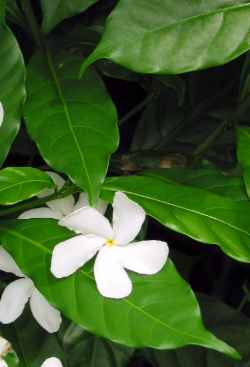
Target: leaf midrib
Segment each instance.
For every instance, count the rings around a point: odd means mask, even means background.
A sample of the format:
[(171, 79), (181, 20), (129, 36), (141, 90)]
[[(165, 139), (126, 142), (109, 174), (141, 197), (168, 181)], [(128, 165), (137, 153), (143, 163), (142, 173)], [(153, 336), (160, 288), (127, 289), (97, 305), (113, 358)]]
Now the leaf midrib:
[[(125, 189), (122, 189), (122, 191), (132, 196), (139, 197), (150, 201), (157, 202), (166, 206), (171, 206), (177, 209), (183, 210), (189, 212), (190, 212), (196, 215), (200, 215), (201, 217), (205, 217), (216, 222), (220, 223), (248, 236), (250, 237), (250, 233), (243, 229), (242, 229), (223, 220), (193, 209), (187, 208), (180, 205), (179, 205), (165, 201), (142, 194), (137, 193), (129, 191)], [(118, 190), (117, 189), (107, 188), (104, 184), (103, 189), (105, 190), (114, 192)], [(158, 220), (159, 219), (150, 214), (153, 217)]]
[[(0, 192), (7, 191), (5, 190), (11, 189), (17, 186), (25, 185), (26, 184), (30, 185), (30, 183), (38, 182), (42, 183), (46, 183), (49, 184), (49, 180), (44, 180), (46, 179), (42, 180), (43, 179), (39, 180), (38, 179), (36, 180), (27, 180), (17, 182), (19, 183), (12, 184), (6, 187), (2, 188), (0, 188)], [(0, 186), (2, 182), (0, 180)], [(51, 185), (50, 185), (51, 188), (53, 186)], [(48, 184), (47, 187), (49, 187), (49, 186)]]
[[(121, 301), (126, 303), (139, 312), (140, 312), (156, 323), (158, 323), (177, 335), (185, 336), (191, 338), (195, 339), (200, 342), (204, 342), (206, 344), (204, 345), (209, 345), (209, 339), (208, 340), (194, 335), (179, 331), (172, 327), (168, 325), (163, 321), (162, 320), (157, 318), (142, 308), (131, 301), (125, 298), (126, 299), (121, 299)], [(11, 234), (17, 237), (18, 238), (26, 241), (29, 242), (40, 249), (40, 250), (44, 251), (52, 256), (52, 252), (45, 246), (43, 244), (23, 235), (15, 230), (12, 230), (0, 225), (0, 228), (6, 232)], [(86, 277), (95, 282), (95, 279), (89, 274), (82, 269), (78, 270)], [(223, 343), (222, 341), (219, 343)], [(211, 345), (213, 345), (213, 343), (210, 344)]]

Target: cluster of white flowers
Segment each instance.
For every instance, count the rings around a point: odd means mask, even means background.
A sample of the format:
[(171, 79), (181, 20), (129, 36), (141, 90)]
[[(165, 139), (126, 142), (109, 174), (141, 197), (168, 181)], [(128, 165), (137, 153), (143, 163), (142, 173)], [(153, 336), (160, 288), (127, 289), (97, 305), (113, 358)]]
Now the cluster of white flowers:
[[(121, 192), (116, 192), (113, 202), (113, 217), (112, 226), (104, 214), (108, 205), (100, 199), (96, 208), (89, 207), (86, 194), (81, 194), (77, 202), (72, 195), (68, 197), (47, 202), (45, 207), (30, 210), (20, 215), (19, 219), (38, 218), (53, 218), (59, 220), (59, 224), (75, 232), (75, 236), (56, 245), (53, 250), (51, 264), (51, 273), (58, 278), (67, 277), (79, 269), (92, 258), (96, 256), (94, 267), (94, 275), (98, 290), (105, 297), (120, 299), (128, 296), (132, 290), (132, 283), (126, 270), (146, 275), (155, 274), (161, 270), (166, 263), (169, 250), (166, 242), (152, 240), (133, 242), (140, 231), (145, 219), (145, 212), (140, 206)], [(44, 297), (35, 287), (32, 281), (23, 274), (9, 254), (1, 247), (0, 252), (0, 270), (12, 273), (21, 278), (10, 283), (3, 292), (0, 302), (0, 321), (4, 323), (13, 322), (22, 312), (26, 303), (30, 300), (30, 305), (33, 315), (40, 325), (49, 332), (55, 332), (59, 329), (61, 321), (60, 313), (48, 303)], [(48, 172), (59, 190), (64, 184), (64, 180), (58, 175), (52, 172)], [(42, 367), (59, 366), (49, 360)], [(52, 193), (48, 190), (39, 196), (46, 196)]]

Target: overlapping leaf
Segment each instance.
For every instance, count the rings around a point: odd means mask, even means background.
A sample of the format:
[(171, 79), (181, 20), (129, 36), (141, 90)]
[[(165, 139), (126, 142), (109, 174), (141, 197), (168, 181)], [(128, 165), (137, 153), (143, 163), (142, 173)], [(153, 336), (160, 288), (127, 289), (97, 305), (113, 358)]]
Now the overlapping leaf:
[(248, 195), (249, 197), (250, 195), (250, 128), (246, 127), (244, 128), (239, 128), (238, 131), (238, 140), (237, 153), (239, 162), (243, 169), (244, 179)]
[(184, 0), (173, 1), (167, 0), (120, 0), (108, 19), (103, 37), (96, 49), (85, 61), (83, 65), (83, 70), (90, 64), (101, 58), (108, 58), (132, 70), (143, 73), (176, 74), (210, 67), (223, 64), (239, 56), (250, 48), (250, 3), (245, 0), (215, 0), (204, 2), (193, 0), (188, 1)]
[(101, 184), (105, 177), (111, 153), (116, 150), (118, 143), (117, 117), (115, 108), (103, 85), (102, 81), (94, 71), (90, 70), (82, 80), (78, 80), (79, 61), (77, 57), (71, 56), (52, 58), (48, 50), (46, 60), (41, 53), (36, 54), (28, 67), (27, 88), (27, 101), (25, 105), (25, 117), (29, 133), (36, 143), (43, 157), (55, 170), (65, 173), (79, 186), (88, 192), (91, 204), (95, 202), (99, 194)]
[(0, 241), (7, 250), (12, 254), (24, 273), (33, 279), (37, 287), (41, 290), (51, 303), (57, 306), (68, 317), (86, 329), (117, 342), (130, 346), (139, 347), (148, 346), (160, 349), (170, 349), (189, 344), (202, 345), (223, 352), (230, 356), (237, 357), (237, 353), (227, 345), (219, 340), (205, 329), (202, 323), (198, 304), (190, 287), (177, 273), (173, 264), (170, 259), (162, 271), (154, 276), (131, 275), (134, 287), (133, 292), (128, 298), (121, 300), (115, 300), (102, 297), (97, 290), (92, 274), (92, 267), (90, 263), (68, 278), (57, 280), (50, 272), (50, 263), (52, 250), (56, 244), (71, 237), (73, 233), (57, 225), (54, 220), (18, 220), (0, 223)]
[(34, 168), (28, 167), (8, 167), (0, 170), (0, 205), (10, 205), (30, 198), (40, 193), (45, 189), (55, 187), (50, 177), (44, 172)]
[(139, 203), (146, 211), (151, 216), (164, 225), (174, 230), (187, 235), (201, 242), (209, 244), (216, 244), (228, 255), (240, 261), (250, 262), (250, 204), (248, 201), (238, 202), (202, 189), (190, 187), (169, 182), (169, 183), (152, 177), (135, 176), (131, 177), (121, 177), (108, 179), (103, 187), (103, 197), (110, 200), (116, 191), (122, 191), (128, 195), (131, 199)]
[(0, 27), (0, 57), (1, 61), (0, 76), (0, 83), (1, 87), (0, 92), (0, 101), (2, 102), (4, 110), (4, 121), (0, 128), (0, 167), (4, 161), (14, 139), (19, 129), (21, 116), (21, 104), (23, 103), (25, 95), (25, 69), (22, 54), (15, 38), (9, 29), (3, 24)]

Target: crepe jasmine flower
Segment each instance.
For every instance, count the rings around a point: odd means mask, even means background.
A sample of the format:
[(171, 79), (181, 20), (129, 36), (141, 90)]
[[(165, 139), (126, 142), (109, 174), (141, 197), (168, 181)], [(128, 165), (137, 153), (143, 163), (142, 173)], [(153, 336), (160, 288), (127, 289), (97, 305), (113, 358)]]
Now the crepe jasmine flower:
[[(51, 218), (59, 220), (70, 213), (84, 206), (89, 206), (87, 193), (81, 193), (76, 203), (73, 194), (66, 197), (59, 199), (52, 200), (47, 202), (46, 206), (38, 208), (28, 210), (22, 213), (18, 218), (21, 219), (44, 218)], [(65, 181), (61, 176), (54, 172), (47, 171), (47, 174), (50, 176), (59, 191), (64, 185)], [(103, 200), (99, 200), (96, 208), (103, 214), (106, 212), (107, 205)], [(54, 193), (54, 189), (47, 189), (37, 196), (41, 198), (48, 196)]]
[(0, 247), (0, 270), (11, 273), (21, 278), (10, 283), (3, 291), (0, 301), (0, 322), (7, 324), (14, 322), (22, 313), (27, 302), (29, 301), (32, 314), (38, 323), (49, 333), (53, 333), (59, 330), (61, 322), (61, 317), (60, 312), (50, 305), (44, 296), (38, 291), (33, 282), (33, 281), (24, 275), (14, 260), (6, 250), (2, 247)]
[(113, 203), (113, 227), (106, 218), (95, 209), (88, 207), (84, 207), (72, 213), (59, 221), (59, 224), (77, 232), (82, 234), (55, 245), (52, 256), (51, 269), (54, 276), (60, 278), (68, 276), (72, 274), (97, 254), (94, 266), (94, 274), (98, 290), (103, 296), (118, 299), (128, 296), (132, 290), (132, 283), (125, 269), (133, 271), (142, 274), (154, 274), (160, 271), (166, 262), (168, 255), (168, 247), (165, 242), (157, 241), (148, 241), (132, 242), (138, 234), (145, 219), (145, 212), (140, 206), (131, 200), (124, 193), (116, 192)]
[(11, 345), (8, 340), (0, 336), (0, 367), (8, 367), (8, 366), (6, 362), (3, 358), (4, 357), (11, 351)]
[(63, 367), (62, 363), (61, 362), (58, 358), (54, 357), (51, 357), (47, 359), (42, 363), (41, 367)]
[(0, 128), (2, 124), (4, 119), (4, 110), (3, 105), (0, 101)]

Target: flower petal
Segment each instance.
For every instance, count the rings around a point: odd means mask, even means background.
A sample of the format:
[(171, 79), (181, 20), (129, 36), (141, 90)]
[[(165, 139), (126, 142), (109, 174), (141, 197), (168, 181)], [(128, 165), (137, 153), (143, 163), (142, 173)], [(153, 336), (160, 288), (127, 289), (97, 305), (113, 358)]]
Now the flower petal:
[(1, 357), (5, 356), (11, 349), (11, 345), (8, 340), (0, 336), (0, 360), (1, 358)]
[[(54, 183), (58, 191), (59, 190), (63, 187), (64, 183), (65, 185), (65, 180), (58, 174), (52, 171), (46, 171), (46, 172), (50, 177)], [(40, 198), (42, 198), (50, 195), (54, 193), (56, 191), (53, 189), (45, 189), (37, 196)]]
[[(77, 210), (85, 206), (89, 206), (88, 196), (86, 192), (80, 194), (78, 199), (74, 207), (74, 210)], [(98, 212), (104, 215), (106, 211), (108, 204), (104, 201), (101, 199), (99, 199), (96, 205), (95, 209), (99, 211)]]
[(56, 245), (54, 249), (52, 254), (51, 267), (51, 272), (55, 277), (60, 278), (68, 276), (72, 274), (76, 271), (92, 258), (101, 247), (104, 243), (104, 239), (100, 237), (90, 235), (82, 236), (84, 235), (79, 235), (60, 243)]
[(129, 199), (126, 195), (121, 192), (116, 192), (113, 203), (113, 221), (114, 237), (120, 246), (121, 245), (127, 244), (133, 240), (138, 234), (145, 219), (145, 213), (143, 209), (136, 203)]
[(117, 255), (117, 248), (115, 247), (109, 248), (108, 246), (104, 246), (99, 252), (96, 258), (94, 266), (94, 273), (97, 286), (99, 292), (105, 297), (113, 298), (118, 299), (126, 297), (131, 293), (132, 289), (132, 284), (126, 272), (123, 268), (119, 263)]
[(73, 196), (74, 195), (70, 195), (63, 198), (53, 200), (46, 203), (48, 207), (56, 213), (59, 214), (60, 218), (67, 215), (73, 211), (74, 207), (75, 200)]
[(95, 209), (90, 207), (83, 207), (75, 211), (64, 218), (60, 220), (59, 224), (68, 228), (76, 232), (76, 233), (89, 234), (100, 236), (104, 238), (108, 239), (113, 237), (113, 231), (111, 226), (107, 218), (106, 218)]
[(51, 357), (47, 359), (42, 363), (41, 367), (63, 367), (62, 363), (61, 362), (58, 358), (54, 357)]
[(8, 367), (8, 366), (5, 360), (1, 358), (0, 359), (0, 367)]
[(28, 210), (19, 215), (18, 219), (24, 219), (41, 218), (46, 218), (61, 219), (62, 217), (60, 214), (55, 212), (49, 208), (43, 207), (39, 208), (37, 208)]
[(30, 300), (30, 307), (33, 315), (36, 320), (47, 332), (52, 333), (57, 332), (59, 329), (62, 321), (60, 313), (57, 309), (50, 305), (44, 296), (35, 288), (34, 287)]
[(165, 242), (157, 241), (151, 240), (153, 241), (142, 241), (130, 244), (122, 247), (118, 247), (120, 262), (123, 267), (129, 270), (142, 274), (154, 274), (160, 271), (165, 264), (167, 260), (169, 251), (168, 246)]
[(7, 324), (12, 322), (16, 320), (22, 313), (26, 303), (31, 295), (33, 287), (33, 284), (31, 280), (26, 278), (22, 278), (14, 281), (7, 286), (3, 292), (1, 297), (0, 304), (0, 322)]
[(2, 270), (2, 271), (14, 274), (19, 277), (25, 277), (25, 276), (20, 269), (13, 258), (12, 257), (3, 247), (0, 247), (0, 270)]
[(3, 105), (0, 101), (0, 128), (4, 120), (4, 110)]

